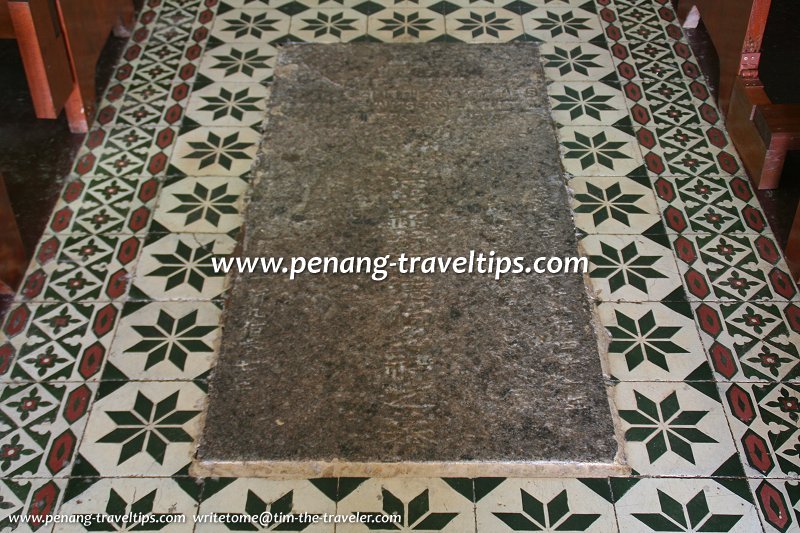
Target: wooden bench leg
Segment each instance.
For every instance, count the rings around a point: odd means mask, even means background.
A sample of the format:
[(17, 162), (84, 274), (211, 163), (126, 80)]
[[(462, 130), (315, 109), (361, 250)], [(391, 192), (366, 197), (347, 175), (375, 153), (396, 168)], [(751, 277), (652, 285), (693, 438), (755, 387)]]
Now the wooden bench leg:
[(23, 244), (2, 176), (0, 174), (0, 285), (6, 285), (15, 291), (24, 276), (27, 261)]
[(785, 251), (785, 255), (786, 261), (795, 280), (796, 281), (800, 280), (800, 205), (796, 212), (790, 232)]
[(87, 133), (89, 130), (89, 120), (80, 89), (77, 82), (65, 105), (65, 111), (69, 126), (71, 133)]

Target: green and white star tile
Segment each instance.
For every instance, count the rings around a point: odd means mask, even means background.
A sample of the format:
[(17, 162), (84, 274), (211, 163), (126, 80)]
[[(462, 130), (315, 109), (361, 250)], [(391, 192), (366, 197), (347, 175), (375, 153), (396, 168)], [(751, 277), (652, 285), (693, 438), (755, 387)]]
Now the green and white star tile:
[(116, 335), (110, 348), (108, 360), (103, 376), (103, 380), (174, 381), (198, 379), (211, 369), (216, 358), (221, 332), (221, 310), (219, 304), (212, 302), (129, 302), (124, 307)]
[[(174, 515), (175, 523), (141, 525), (136, 529), (169, 532), (191, 532), (194, 528), (193, 516), (197, 514), (201, 483), (191, 479), (147, 478), (72, 478), (67, 487), (61, 512), (68, 515), (101, 515), (122, 517), (128, 513), (150, 515), (159, 520), (171, 520), (166, 515)], [(132, 526), (121, 521), (108, 524), (91, 523), (83, 524), (56, 524), (54, 531), (66, 533), (97, 530), (108, 531), (126, 531)], [(186, 521), (179, 521), (178, 515), (186, 516)]]
[(618, 87), (591, 82), (553, 82), (547, 87), (551, 108), (551, 115), (558, 125), (612, 125), (628, 119), (628, 111), (625, 100)]
[(19, 301), (114, 301), (125, 297), (130, 279), (142, 244), (142, 238), (134, 235), (110, 235), (60, 234), (47, 237), (40, 245), (29, 266), (16, 298)]
[(663, 233), (658, 207), (648, 180), (643, 177), (575, 177), (570, 180), (568, 185), (571, 195), (571, 202), (576, 228), (588, 234), (619, 234), (640, 235), (645, 231)]
[(170, 173), (191, 176), (243, 176), (249, 172), (256, 154), (262, 136), (256, 128), (214, 127), (191, 127), (182, 129), (177, 139), (170, 163)]
[(159, 233), (148, 236), (133, 282), (130, 299), (176, 300), (212, 300), (221, 296), (227, 287), (228, 281), (225, 275), (214, 271), (211, 257), (231, 255), (235, 247), (236, 241), (226, 234), (179, 234)]
[(779, 248), (774, 239), (767, 235), (730, 234), (726, 235), (697, 235), (685, 234), (671, 237), (682, 277), (689, 299), (695, 301), (720, 301), (753, 300), (776, 301), (797, 299), (798, 293)]
[(739, 233), (769, 234), (770, 230), (747, 178), (739, 177), (734, 178), (713, 176), (706, 177), (690, 176), (672, 177), (660, 176), (653, 182), (664, 223), (668, 233), (688, 233), (733, 234)]
[(101, 384), (79, 448), (80, 459), (73, 472), (74, 477), (87, 473), (94, 476), (115, 477), (171, 477), (185, 469), (190, 464), (194, 450), (194, 442), (200, 430), (200, 416), (205, 404), (205, 392), (196, 382), (105, 382)]
[(641, 479), (617, 501), (615, 506), (621, 531), (647, 532), (652, 531), (707, 531), (747, 533), (761, 531), (761, 525), (745, 480), (736, 480), (720, 483), (712, 479)]
[(601, 303), (597, 308), (598, 315), (610, 338), (608, 349), (608, 366), (612, 379), (624, 381), (708, 381), (713, 379), (703, 346), (699, 336), (690, 305), (685, 302), (645, 302), (641, 303)]
[(662, 236), (610, 235), (588, 235), (579, 242), (583, 252), (589, 259), (589, 276), (592, 293), (601, 301), (680, 301), (685, 300), (675, 259), (671, 251), (664, 244)]
[(445, 19), (447, 34), (462, 42), (479, 43), (491, 43), (506, 42), (518, 40), (524, 40), (524, 32), (522, 18), (518, 13), (500, 8), (483, 8), (471, 7), (456, 10), (446, 14)]
[(246, 8), (236, 9), (219, 9), (211, 32), (211, 38), (230, 44), (260, 43), (273, 41), (289, 33), (291, 17), (279, 11), (258, 9), (252, 10)]
[(553, 81), (573, 82), (578, 81), (598, 81), (608, 78), (617, 79), (615, 70), (611, 56), (607, 47), (589, 43), (545, 43), (540, 44), (540, 54), (546, 76)]
[[(389, 479), (373, 478), (365, 481), (337, 503), (337, 514), (352, 514), (356, 513), (390, 515), (397, 513), (401, 516), (400, 526), (387, 530), (461, 532), (475, 531), (475, 509), (472, 501), (457, 492), (442, 479), (393, 478)], [(363, 524), (347, 524), (337, 527), (337, 532), (362, 532), (368, 530)]]
[(794, 302), (737, 302), (733, 303), (707, 303), (695, 304), (695, 314), (705, 348), (718, 380), (742, 382), (797, 382), (800, 378), (800, 308)]
[(167, 180), (154, 215), (154, 220), (162, 227), (172, 233), (226, 233), (237, 230), (242, 225), (244, 197), (249, 184), (241, 177), (175, 177)]
[(588, 42), (598, 38), (602, 38), (602, 29), (597, 14), (575, 7), (563, 7), (548, 6), (544, 7), (538, 7), (522, 15), (523, 26), (526, 37), (538, 42), (561, 43)]
[(266, 103), (269, 99), (270, 89), (264, 85), (253, 83), (242, 84), (220, 83), (212, 83), (206, 86), (193, 90), (186, 111), (186, 120), (201, 126), (218, 126), (260, 128), (265, 116)]
[(642, 166), (641, 152), (635, 138), (629, 131), (601, 126), (560, 126), (558, 130), (562, 163), (567, 173), (576, 176), (621, 176), (626, 175)]
[(737, 453), (724, 411), (715, 384), (707, 382), (691, 383), (622, 382), (613, 387), (613, 399), (619, 414), (624, 434), (624, 453), (631, 468), (642, 475), (655, 476), (709, 476), (718, 470), (720, 466)]
[(84, 382), (99, 373), (105, 360), (120, 314), (120, 304), (105, 302), (87, 303), (83, 302), (63, 303), (16, 303), (8, 311), (0, 337), (0, 381), (63, 381)]
[(310, 9), (291, 17), (290, 28), (291, 35), (301, 42), (328, 43), (339, 43), (348, 42), (367, 34), (367, 15), (353, 9), (338, 9), (322, 8), (320, 9)]
[(764, 479), (749, 479), (757, 504), (757, 508), (765, 531), (769, 533), (786, 533), (800, 529), (800, 483), (796, 480)]
[(263, 42), (240, 44), (231, 44), (213, 38), (209, 41), (199, 66), (198, 79), (205, 78), (213, 81), (231, 83), (262, 83), (271, 81), (277, 51), (276, 46)]
[(748, 476), (793, 477), (800, 476), (800, 389), (797, 385), (786, 383), (730, 383), (722, 386), (728, 418)]
[[(206, 481), (203, 492), (203, 499), (199, 511), (201, 515), (223, 515), (234, 520), (235, 515), (260, 515), (264, 513), (287, 516), (294, 515), (295, 523), (278, 524), (274, 521), (265, 520), (263, 524), (250, 529), (316, 532), (331, 532), (335, 531), (333, 523), (301, 524), (304, 515), (336, 515), (337, 499), (334, 491), (331, 497), (317, 487), (312, 480), (285, 480), (219, 478)], [(197, 525), (197, 533), (240, 530), (240, 526), (233, 524), (224, 525), (207, 523)], [(322, 486), (332, 485), (323, 481), (332, 481), (335, 490), (337, 479), (323, 480)], [(341, 531), (343, 526), (339, 525), (337, 531)]]
[(426, 42), (442, 38), (446, 34), (444, 14), (422, 7), (391, 7), (369, 15), (368, 24), (368, 36), (382, 42)]
[(477, 527), (478, 532), (537, 531), (562, 531), (613, 532), (618, 531), (608, 479), (581, 480), (577, 479), (507, 479), (476, 503)]

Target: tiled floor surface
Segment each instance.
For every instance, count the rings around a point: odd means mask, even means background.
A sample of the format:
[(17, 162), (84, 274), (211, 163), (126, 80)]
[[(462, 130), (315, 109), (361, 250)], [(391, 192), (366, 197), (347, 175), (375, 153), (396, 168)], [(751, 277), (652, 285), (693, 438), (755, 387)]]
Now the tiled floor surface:
[[(1, 329), (0, 353), (0, 528), (10, 527), (10, 514), (58, 512), (242, 513), (263, 510), (290, 512), (402, 512), (404, 530), (469, 531), (800, 531), (800, 386), (800, 299), (668, 0), (148, 0), (50, 223), (21, 290)], [(219, 333), (220, 305), (227, 281), (212, 273), (208, 257), (232, 252), (278, 44), (288, 41), (372, 41), (421, 42), (433, 40), (479, 42), (540, 41), (582, 244), (589, 255), (599, 313), (613, 339), (610, 349), (611, 391), (625, 429), (625, 452), (636, 475), (612, 479), (501, 479), (489, 472), (477, 479), (319, 479), (292, 481), (193, 478), (187, 473)], [(187, 531), (196, 527), (190, 522), (165, 526), (164, 531)], [(226, 531), (220, 524), (196, 526), (198, 531)], [(314, 525), (305, 531), (333, 531), (333, 525)], [(364, 531), (364, 526), (349, 525), (335, 531)], [(75, 525), (54, 527), (59, 531), (81, 530)]]

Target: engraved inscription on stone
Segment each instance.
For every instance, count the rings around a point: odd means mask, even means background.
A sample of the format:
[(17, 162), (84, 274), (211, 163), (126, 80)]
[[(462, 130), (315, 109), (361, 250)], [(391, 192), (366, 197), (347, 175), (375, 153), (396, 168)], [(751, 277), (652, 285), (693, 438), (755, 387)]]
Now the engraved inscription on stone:
[[(210, 386), (210, 405), (199, 454), (203, 461), (498, 461), (612, 461), (616, 448), (588, 297), (580, 274), (493, 277), (475, 274), (390, 275), (378, 283), (366, 275), (302, 275), (296, 279), (259, 273), (236, 275), (226, 303), (221, 353)], [(366, 44), (288, 46), (280, 52), (241, 250), (242, 256), (358, 256), (407, 255), (464, 256), (471, 250), (526, 257), (576, 255), (578, 250), (537, 48), (534, 44), (483, 45), (433, 44), (425, 46)]]

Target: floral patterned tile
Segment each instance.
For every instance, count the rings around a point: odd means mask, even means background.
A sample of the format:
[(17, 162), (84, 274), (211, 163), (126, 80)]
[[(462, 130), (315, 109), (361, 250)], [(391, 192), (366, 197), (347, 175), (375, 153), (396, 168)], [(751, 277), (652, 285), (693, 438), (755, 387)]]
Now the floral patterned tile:
[(170, 173), (191, 176), (243, 176), (249, 172), (255, 158), (261, 136), (257, 130), (252, 128), (206, 127), (182, 128), (170, 161)]
[(237, 230), (242, 224), (244, 197), (248, 189), (248, 184), (244, 179), (237, 177), (220, 178), (214, 177), (193, 178), (187, 177), (176, 177), (167, 180), (154, 215), (155, 221), (162, 227), (172, 233), (226, 233)]
[[(472, 502), (458, 493), (441, 479), (431, 479), (393, 478), (389, 479), (373, 478), (365, 481), (338, 503), (337, 514), (374, 514), (391, 515), (396, 513), (401, 516), (400, 530), (415, 530), (453, 532), (475, 531), (475, 511)], [(362, 532), (368, 529), (362, 524), (346, 524), (337, 527), (337, 532)]]
[(40, 245), (30, 264), (22, 284), (16, 297), (16, 301), (108, 301), (120, 299), (126, 295), (129, 283), (141, 246), (141, 237), (129, 235), (96, 235), (61, 234), (48, 237)]
[(214, 366), (221, 336), (221, 309), (217, 302), (129, 302), (124, 307), (116, 335), (111, 346), (103, 380), (193, 380), (201, 377)]
[(614, 62), (622, 79), (629, 80), (635, 79), (672, 80), (696, 79), (701, 77), (701, 73), (688, 45), (684, 42), (671, 40), (636, 40), (638, 41), (617, 42), (612, 47)]
[(448, 35), (463, 42), (480, 43), (508, 42), (522, 39), (523, 33), (523, 24), (520, 15), (514, 12), (502, 9), (469, 7), (457, 10), (446, 14), (445, 21)]
[(612, 9), (605, 8), (602, 19), (608, 28), (612, 28), (616, 31), (606, 32), (612, 34), (615, 40), (642, 41), (680, 40), (683, 35), (675, 14), (671, 7), (655, 1), (640, 2), (633, 0), (616, 0), (602, 3), (611, 5)]
[[(115, 516), (121, 517), (130, 513), (141, 513), (155, 520), (164, 520), (166, 524), (139, 524), (137, 530), (156, 530), (168, 532), (191, 532), (194, 528), (193, 516), (197, 513), (199, 496), (201, 485), (197, 481), (187, 478), (140, 478), (136, 479), (116, 478), (72, 478), (66, 490), (65, 499), (59, 512), (68, 515), (95, 515), (90, 518), (102, 515), (111, 518)], [(129, 530), (131, 524), (120, 522), (102, 523), (88, 521), (82, 524), (59, 524), (54, 527), (56, 532), (76, 532), (90, 530)]]
[(194, 440), (200, 430), (200, 414), (204, 406), (206, 392), (193, 382), (118, 382), (110, 381), (101, 383), (79, 450), (79, 455), (72, 476), (141, 477), (172, 476), (184, 470), (190, 462), (194, 447)]
[(547, 86), (552, 111), (551, 115), (558, 124), (565, 125), (611, 125), (628, 121), (628, 112), (624, 98), (618, 87), (595, 82), (553, 82)]
[(579, 242), (590, 261), (589, 276), (593, 292), (600, 301), (685, 301), (674, 256), (667, 246), (663, 235), (636, 236), (618, 235), (588, 235)]
[(223, 234), (178, 234), (161, 233), (149, 235), (136, 272), (130, 298), (134, 300), (146, 299), (161, 300), (213, 300), (221, 296), (227, 285), (226, 275), (216, 273), (213, 267), (212, 258), (218, 256), (226, 256), (232, 253), (236, 243), (230, 236)]
[(71, 463), (87, 420), (87, 415), (96, 386), (87, 384), (26, 383), (22, 384), (5, 384), (0, 392), (0, 474), (4, 477), (62, 477), (69, 474)]
[(0, 338), (0, 376), (1, 380), (43, 381), (64, 380), (81, 382), (95, 376), (101, 369), (119, 317), (119, 305), (111, 303), (76, 303), (17, 303), (8, 311)]
[(797, 290), (775, 241), (767, 235), (685, 235), (671, 236), (688, 297), (694, 301), (764, 300), (768, 301), (789, 300), (797, 297)]
[(677, 127), (657, 124), (655, 130), (642, 128), (635, 133), (642, 147), (648, 167), (653, 174), (662, 175), (734, 175), (743, 171), (743, 167), (732, 149), (728, 147), (727, 136), (715, 127), (714, 137), (709, 140), (709, 130), (696, 126)]
[(713, 132), (711, 137), (716, 139), (718, 132), (711, 129), (722, 125), (721, 116), (711, 95), (705, 85), (699, 81), (672, 80), (668, 81), (647, 79), (626, 81), (623, 87), (630, 111), (637, 123), (646, 126), (654, 125), (680, 127), (694, 127), (703, 126), (707, 132)]
[(669, 233), (701, 233), (722, 234), (755, 233), (769, 234), (770, 230), (753, 191), (747, 179), (740, 177), (673, 177), (661, 176), (654, 181), (654, 185), (665, 226)]
[(615, 505), (621, 531), (718, 531), (748, 533), (761, 530), (758, 517), (747, 484), (744, 480), (727, 481), (723, 484), (711, 479), (644, 479), (639, 481), (618, 500)]
[(369, 16), (368, 25), (369, 36), (384, 42), (425, 42), (440, 38), (445, 34), (445, 19), (443, 14), (428, 9), (418, 8), (398, 8), (382, 10)]
[(621, 176), (626, 175), (642, 166), (642, 158), (635, 138), (627, 130), (597, 126), (561, 126), (558, 130), (562, 163), (567, 172), (576, 176)]
[(0, 480), (0, 527), (4, 530), (12, 530), (18, 533), (26, 533), (35, 531), (39, 533), (47, 533), (53, 530), (53, 525), (41, 526), (37, 527), (32, 524), (28, 525), (18, 525), (18, 520), (23, 514), (31, 517), (31, 521), (43, 518), (55, 512), (59, 505), (67, 481), (63, 479), (41, 479), (8, 478)]
[(51, 234), (79, 233), (86, 234), (105, 234), (122, 233), (139, 234), (147, 230), (160, 187), (158, 180), (151, 178), (144, 179), (136, 177), (110, 178), (87, 177), (76, 179), (67, 184), (57, 202), (44, 233)]
[(737, 453), (715, 384), (706, 382), (686, 383), (622, 382), (613, 388), (613, 398), (621, 420), (625, 438), (624, 449), (630, 468), (643, 475), (674, 476), (709, 476), (718, 470), (723, 463)]
[(608, 481), (603, 479), (589, 480), (585, 483), (577, 479), (507, 479), (477, 503), (477, 531), (503, 532), (508, 531), (567, 531), (612, 532), (618, 531)]
[(87, 136), (84, 146), (78, 154), (73, 171), (76, 176), (100, 176), (121, 177), (134, 176), (146, 178), (152, 176), (162, 176), (165, 172), (167, 163), (171, 154), (178, 129), (172, 127), (152, 128), (127, 127), (123, 128), (106, 129), (100, 128), (92, 130)]
[(601, 303), (597, 309), (600, 320), (610, 337), (608, 356), (609, 369), (612, 379), (624, 381), (679, 381), (702, 380), (709, 381), (713, 379), (695, 323), (691, 307), (685, 302)]
[(625, 234), (638, 235), (648, 232), (663, 233), (663, 228), (660, 222), (658, 207), (647, 177), (575, 177), (570, 180), (568, 186), (571, 193), (571, 206), (573, 210), (575, 224), (578, 229), (589, 234)]
[(527, 37), (539, 42), (556, 43), (579, 42), (588, 42), (603, 36), (599, 20), (596, 14), (576, 7), (547, 7), (538, 7), (522, 16), (524, 30)]
[(800, 381), (800, 308), (795, 303), (777, 302), (738, 302), (734, 303), (703, 303), (695, 306), (696, 320), (700, 328), (704, 345), (712, 365), (720, 380), (737, 381)]
[(607, 48), (590, 43), (541, 43), (540, 52), (546, 76), (553, 81), (595, 81), (607, 78), (617, 79), (612, 60)]
[(787, 383), (756, 384), (752, 383), (734, 383), (723, 385), (725, 406), (737, 446), (742, 456), (748, 476), (797, 477), (800, 473), (800, 408), (800, 387)]
[(765, 531), (772, 533), (777, 532), (784, 533), (797, 530), (800, 525), (800, 484), (797, 480), (757, 479), (751, 479), (749, 483), (753, 490), (762, 522)]
[[(335, 526), (331, 523), (303, 524), (311, 515), (336, 515), (336, 500), (330, 498), (310, 482), (305, 480), (282, 481), (265, 479), (231, 478), (222, 478), (217, 480), (210, 480), (206, 482), (199, 514), (204, 515), (216, 514), (228, 516), (245, 514), (263, 516), (263, 523), (259, 524), (263, 529), (286, 530), (310, 532), (334, 532)], [(219, 531), (220, 524), (198, 524), (196, 529), (198, 533)], [(266, 513), (292, 517), (285, 519), (294, 521), (280, 525)], [(342, 531), (340, 524), (336, 530)]]

